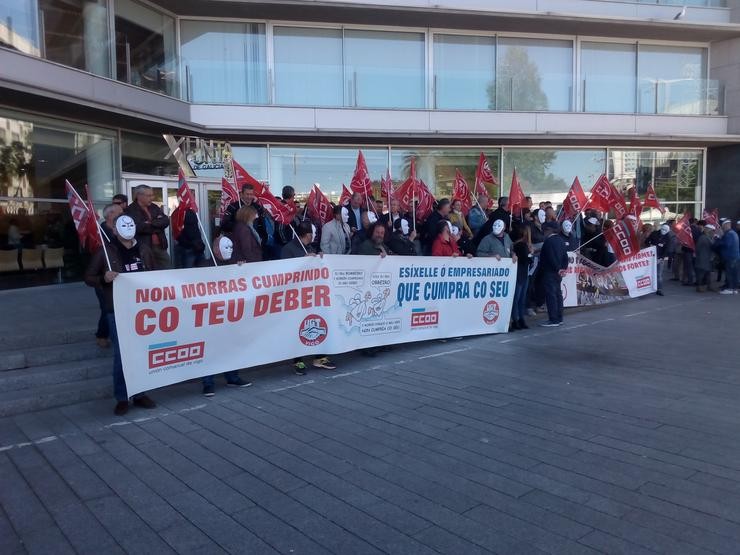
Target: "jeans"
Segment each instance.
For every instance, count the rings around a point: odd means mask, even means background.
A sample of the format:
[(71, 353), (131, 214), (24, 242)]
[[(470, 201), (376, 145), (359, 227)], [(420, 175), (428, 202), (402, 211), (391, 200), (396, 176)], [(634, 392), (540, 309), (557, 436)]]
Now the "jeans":
[(662, 291), (663, 280), (663, 276), (664, 262), (662, 259), (658, 259), (656, 266), (657, 286), (657, 291)]
[(561, 287), (561, 277), (559, 274), (550, 272), (543, 272), (543, 283), (545, 291), (545, 296), (549, 320), (550, 322), (559, 323), (563, 321), (563, 299)]
[(526, 314), (528, 286), (529, 282), (529, 276), (525, 276), (523, 280), (517, 280), (514, 296), (512, 310), (512, 319), (516, 321), (524, 319)]
[[(117, 401), (127, 401), (129, 397), (127, 391), (123, 370), (119, 344), (118, 339), (114, 313), (107, 313), (106, 315), (111, 339), (113, 346), (113, 353), (114, 357), (113, 368), (113, 375), (114, 395)], [(133, 396), (134, 399), (144, 396), (143, 392)]]
[(177, 268), (192, 268), (197, 266), (204, 258), (203, 253), (197, 253), (192, 249), (185, 248), (177, 244), (174, 248), (175, 259)]
[[(239, 378), (239, 370), (236, 370), (223, 373), (227, 383), (236, 383)], [(202, 376), (202, 385), (206, 387), (214, 386), (214, 375)]]
[(725, 268), (727, 279), (728, 289), (734, 290), (738, 290), (738, 273), (740, 262), (737, 258), (733, 260), (725, 260)]
[(110, 334), (107, 314), (105, 310), (105, 300), (103, 292), (101, 288), (97, 287), (94, 289), (100, 308), (100, 316), (98, 321), (97, 330), (95, 334), (96, 338), (101, 338), (106, 339), (110, 337)]

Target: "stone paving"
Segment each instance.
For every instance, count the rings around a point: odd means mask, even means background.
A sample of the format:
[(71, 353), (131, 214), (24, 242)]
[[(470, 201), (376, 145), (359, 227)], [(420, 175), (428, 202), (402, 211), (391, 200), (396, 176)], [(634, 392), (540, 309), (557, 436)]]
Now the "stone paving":
[(198, 383), (183, 384), (152, 393), (160, 408), (150, 411), (133, 409), (124, 419), (112, 415), (113, 401), (96, 401), (0, 420), (0, 553), (262, 553), (343, 554), (607, 553), (740, 554), (740, 337), (737, 324), (740, 296), (698, 295), (688, 288), (672, 287), (665, 298), (653, 297), (567, 314), (563, 328), (401, 346), (370, 359), (353, 354), (336, 357), (341, 366), (336, 372), (318, 371), (297, 378), (287, 364), (246, 374), (256, 383), (250, 388), (228, 391), (221, 382), (213, 399), (201, 397)]

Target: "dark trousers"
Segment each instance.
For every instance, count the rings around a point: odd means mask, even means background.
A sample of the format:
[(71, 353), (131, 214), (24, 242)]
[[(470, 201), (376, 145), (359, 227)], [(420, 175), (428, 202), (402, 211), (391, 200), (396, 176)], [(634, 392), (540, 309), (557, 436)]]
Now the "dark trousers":
[(97, 327), (97, 330), (95, 334), (96, 338), (108, 339), (110, 335), (108, 319), (105, 309), (105, 301), (102, 289), (97, 287), (94, 289), (100, 308), (100, 314)]
[(552, 322), (559, 323), (563, 321), (563, 299), (561, 287), (561, 277), (559, 274), (550, 272), (543, 272), (543, 282), (545, 293), (545, 297), (549, 320)]
[(689, 252), (683, 252), (683, 266), (684, 270), (683, 279), (683, 283), (690, 284), (694, 284), (696, 279), (694, 269), (694, 260), (693, 253)]

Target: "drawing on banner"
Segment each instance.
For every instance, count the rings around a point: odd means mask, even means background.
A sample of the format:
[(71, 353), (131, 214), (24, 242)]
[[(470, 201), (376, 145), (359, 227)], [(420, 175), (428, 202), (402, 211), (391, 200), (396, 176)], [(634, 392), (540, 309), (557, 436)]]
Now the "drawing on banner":
[[(375, 272), (370, 275), (369, 283), (365, 285), (365, 272), (354, 270), (335, 270), (333, 274), (333, 281), (335, 288), (341, 291), (337, 294), (346, 308), (345, 321), (345, 331), (351, 333), (357, 328), (361, 335), (370, 335), (391, 333), (401, 331), (400, 319), (383, 321), (384, 314), (395, 307), (389, 301), (391, 293), (392, 278), (389, 272)], [(347, 293), (342, 290), (349, 289)]]

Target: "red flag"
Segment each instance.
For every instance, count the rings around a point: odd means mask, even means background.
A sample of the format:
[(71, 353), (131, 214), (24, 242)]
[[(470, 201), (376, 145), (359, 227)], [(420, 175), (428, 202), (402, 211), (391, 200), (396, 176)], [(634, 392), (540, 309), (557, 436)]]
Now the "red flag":
[(89, 252), (93, 252), (102, 246), (101, 234), (98, 230), (97, 212), (96, 214), (87, 183), (85, 185), (85, 190), (87, 199), (88, 215), (86, 219), (85, 226), (87, 237), (87, 247)]
[(222, 177), (222, 185), (220, 205), (219, 216), (222, 217), (229, 205), (239, 200), (239, 195), (233, 185), (227, 179)]
[(460, 171), (456, 168), (455, 180), (453, 186), (453, 201), (460, 200), (462, 207), (462, 211), (464, 215), (467, 215), (472, 205), (472, 200), (471, 198), (472, 194), (465, 180)]
[(416, 195), (418, 202), (416, 209), (416, 217), (417, 221), (423, 221), (433, 212), (435, 199), (433, 195), (423, 180), (417, 180)]
[(342, 188), (342, 192), (339, 201), (340, 206), (344, 206), (348, 205), (351, 200), (352, 194), (352, 193), (343, 183)]
[(643, 207), (650, 207), (658, 209), (661, 213), (661, 214), (665, 213), (665, 208), (661, 204), (657, 196), (653, 187), (652, 182), (648, 184)]
[(252, 176), (239, 164), (234, 160), (230, 163), (233, 165), (234, 175), (234, 183), (237, 193), (241, 192), (243, 186), (249, 184), (253, 186), (256, 194), (258, 196), (258, 192), (265, 188), (264, 184), (260, 182)]
[(65, 181), (65, 187), (72, 217), (79, 238), (80, 244), (84, 249), (88, 244), (88, 223), (90, 212), (89, 207), (76, 192), (69, 181)]
[(381, 178), (381, 195), (385, 200), (389, 200), (393, 195), (393, 185), (389, 170), (388, 169), (385, 178)]
[(481, 151), (475, 175), (475, 192), (476, 196), (481, 195), (491, 196), (485, 186), (485, 183), (498, 184), (492, 173), (490, 166), (485, 155)]
[(327, 223), (333, 219), (333, 212), (331, 204), (328, 199), (318, 187), (314, 186), (309, 195), (307, 203), (307, 210), (309, 217), (320, 225)]
[(563, 202), (560, 218), (561, 222), (567, 219), (571, 220), (584, 210), (588, 202), (585, 192), (583, 190), (578, 178), (576, 176)]
[(587, 207), (592, 207), (603, 212), (609, 212), (610, 208), (614, 210), (617, 220), (623, 219), (629, 212), (626, 203), (622, 194), (610, 183), (605, 174), (602, 174), (592, 188), (591, 195)]
[(412, 210), (412, 206), (414, 198), (418, 199), (417, 180), (415, 170), (415, 159), (411, 159), (410, 175), (394, 192), (394, 196), (398, 201), (400, 206), (400, 210), (407, 212)]
[(630, 218), (625, 219), (615, 222), (614, 226), (605, 230), (604, 235), (606, 240), (612, 248), (618, 261), (623, 261), (633, 256), (639, 252), (640, 248), (640, 236), (638, 232), (638, 225), (637, 221)]
[(695, 245), (689, 220), (690, 216), (687, 211), (680, 220), (674, 223), (673, 230), (680, 244), (692, 250), (695, 250)]
[(516, 169), (514, 169), (512, 179), (509, 196), (509, 207), (511, 215), (521, 213), (523, 206), (526, 201), (525, 197), (516, 173)]
[(636, 186), (633, 186), (630, 190), (630, 198), (629, 213), (639, 219), (641, 215), (643, 208), (638, 195)]
[(295, 204), (290, 204), (284, 203), (277, 199), (266, 186), (260, 183), (260, 188), (255, 187), (256, 196), (259, 203), (270, 215), (276, 222), (286, 225), (291, 223), (297, 211)]
[(366, 197), (369, 197), (373, 195), (372, 186), (364, 156), (361, 151), (358, 151), (358, 156), (355, 170), (350, 185), (350, 190), (354, 193), (359, 193)]
[(184, 228), (184, 223), (186, 212), (191, 210), (197, 213), (198, 208), (194, 197), (188, 185), (182, 169), (178, 171), (178, 189), (177, 193), (178, 205), (173, 211), (170, 218), (173, 233), (173, 237), (177, 240), (181, 234)]
[(721, 227), (719, 223), (719, 214), (718, 209), (714, 208), (711, 212), (706, 209), (703, 210), (702, 217), (706, 224), (713, 224), (718, 231)]

